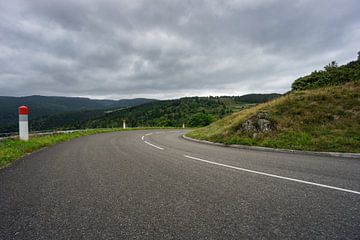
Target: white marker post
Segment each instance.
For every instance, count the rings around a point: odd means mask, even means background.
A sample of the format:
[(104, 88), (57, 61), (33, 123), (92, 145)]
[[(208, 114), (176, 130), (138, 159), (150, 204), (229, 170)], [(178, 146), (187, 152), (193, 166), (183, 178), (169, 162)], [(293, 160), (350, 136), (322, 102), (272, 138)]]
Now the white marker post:
[(185, 126), (185, 123), (183, 123), (182, 127), (184, 130)]
[(24, 141), (28, 141), (29, 139), (28, 121), (28, 108), (25, 106), (21, 106), (18, 108), (19, 118), (19, 136), (20, 140)]
[(126, 122), (127, 121), (123, 120), (123, 129), (126, 129)]

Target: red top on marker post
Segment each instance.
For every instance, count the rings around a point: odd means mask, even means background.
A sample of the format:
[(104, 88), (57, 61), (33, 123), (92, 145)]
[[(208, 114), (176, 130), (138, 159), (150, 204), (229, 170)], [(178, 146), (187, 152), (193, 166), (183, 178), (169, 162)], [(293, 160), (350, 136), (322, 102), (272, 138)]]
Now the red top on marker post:
[(28, 107), (24, 106), (20, 106), (18, 109), (19, 115), (28, 115)]

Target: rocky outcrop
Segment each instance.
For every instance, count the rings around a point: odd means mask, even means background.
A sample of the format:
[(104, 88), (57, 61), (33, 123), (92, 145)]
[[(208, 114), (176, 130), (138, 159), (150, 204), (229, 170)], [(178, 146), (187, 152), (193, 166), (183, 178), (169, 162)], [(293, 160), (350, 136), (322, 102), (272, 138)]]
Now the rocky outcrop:
[(273, 129), (274, 131), (274, 126), (272, 122), (270, 121), (268, 113), (265, 112), (261, 112), (256, 115), (249, 118), (242, 123), (241, 126), (240, 130), (250, 132), (271, 132)]
[(271, 122), (269, 120), (265, 119), (258, 119), (257, 123), (259, 128), (259, 131), (262, 132), (267, 132), (272, 131), (272, 127), (273, 129)]

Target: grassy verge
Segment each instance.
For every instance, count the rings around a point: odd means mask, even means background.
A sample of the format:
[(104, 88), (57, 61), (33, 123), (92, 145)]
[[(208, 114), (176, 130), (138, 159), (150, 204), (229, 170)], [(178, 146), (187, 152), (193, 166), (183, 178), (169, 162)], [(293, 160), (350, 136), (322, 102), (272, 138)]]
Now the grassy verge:
[[(38, 136), (32, 136), (29, 141), (25, 142), (18, 139), (8, 139), (0, 141), (0, 168), (5, 166), (17, 159), (27, 154), (45, 147), (61, 142), (69, 140), (74, 138), (101, 133), (112, 132), (117, 131), (125, 131), (122, 128), (113, 128), (111, 129), (95, 129), (69, 133), (64, 133), (48, 135)], [(131, 130), (138, 130), (155, 129), (155, 128), (129, 128), (125, 130), (126, 131)]]
[[(289, 149), (315, 151), (350, 152), (360, 153), (360, 81), (355, 81), (339, 86), (327, 87), (311, 90), (297, 91), (263, 104), (241, 111), (214, 123), (204, 128), (198, 129), (187, 134), (187, 136), (198, 139), (229, 144), (237, 144)], [(268, 121), (269, 119), (275, 128), (269, 132), (249, 131), (245, 131), (242, 126), (245, 121), (254, 117), (260, 113), (266, 113)]]

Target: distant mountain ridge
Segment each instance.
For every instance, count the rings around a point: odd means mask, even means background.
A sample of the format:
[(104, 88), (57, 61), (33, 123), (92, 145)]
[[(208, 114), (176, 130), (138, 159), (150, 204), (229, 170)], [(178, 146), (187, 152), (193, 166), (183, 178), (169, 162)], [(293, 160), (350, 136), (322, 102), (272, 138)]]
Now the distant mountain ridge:
[(45, 116), (70, 112), (94, 110), (101, 110), (116, 109), (135, 106), (156, 101), (158, 100), (154, 99), (138, 98), (132, 99), (110, 100), (102, 100), (78, 97), (68, 97), (48, 96), (32, 95), (34, 96), (16, 97), (0, 96), (0, 130), (4, 130), (5, 126), (14, 124), (17, 120), (18, 116), (17, 109), (20, 105), (25, 105), (29, 107), (30, 111), (29, 116), (30, 120)]

